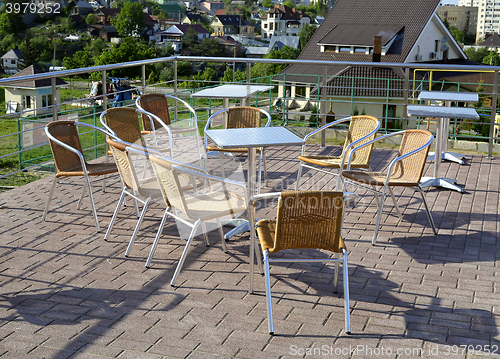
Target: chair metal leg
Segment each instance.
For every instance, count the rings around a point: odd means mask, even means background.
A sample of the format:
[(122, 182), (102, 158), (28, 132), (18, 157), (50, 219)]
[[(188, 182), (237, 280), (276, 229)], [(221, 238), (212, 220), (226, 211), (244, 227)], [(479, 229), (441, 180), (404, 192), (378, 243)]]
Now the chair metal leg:
[(124, 199), (125, 195), (125, 187), (121, 186), (123, 187), (122, 192), (119, 199), (118, 203), (111, 220), (109, 224), (106, 232), (104, 238), (104, 239), (106, 242), (109, 235), (115, 220), (120, 207)]
[(89, 177), (86, 174), (85, 177), (85, 182), (87, 185), (90, 200), (94, 216), (94, 220), (95, 218), (97, 232), (100, 232), (100, 229), (97, 214), (95, 206), (95, 203), (93, 198), (91, 186)]
[(437, 232), (433, 219), (427, 203), (422, 189), (419, 185), (417, 188), (417, 189), (420, 193), (425, 207), (429, 222), (430, 222), (432, 228), (435, 235), (437, 235)]
[(79, 210), (81, 206), (81, 203), (83, 199), (85, 191), (87, 184), (85, 180), (84, 183), (81, 194), (80, 193), (79, 201), (77, 203), (77, 210)]
[(178, 264), (171, 281), (170, 283), (173, 287), (176, 279), (181, 270), (187, 254), (189, 248), (192, 240), (194, 237), (196, 233), (196, 231), (201, 221), (198, 219), (195, 223), (189, 237)]
[[(335, 265), (334, 280), (334, 293), (337, 293), (338, 291), (337, 287), (338, 281), (338, 277), (340, 265), (339, 260), (335, 261)], [(334, 255), (337, 257), (337, 254)]]
[(401, 212), (399, 208), (398, 204), (394, 195), (391, 187), (388, 187), (388, 189), (394, 204), (394, 206), (398, 214), (400, 221), (402, 221), (403, 220)]
[(221, 237), (221, 241), (224, 254), (225, 253), (227, 253), (227, 249), (226, 242), (224, 237), (224, 233), (222, 227), (221, 219), (219, 218), (217, 218), (216, 221), (217, 221), (217, 225), (219, 233)]
[(138, 231), (143, 220), (148, 207), (149, 203), (151, 200), (151, 195), (144, 203), (143, 209), (140, 216), (133, 233), (128, 245), (125, 253), (125, 257), (128, 257), (130, 251)]
[(299, 189), (301, 173), (302, 173), (302, 160), (301, 162), (300, 160), (299, 165), (297, 176), (296, 185), (295, 190), (298, 191)]
[(270, 335), (274, 335), (273, 325), (271, 299), (270, 278), (269, 263), (269, 259), (268, 252), (266, 249), (264, 252), (264, 266), (265, 270), (266, 286), (266, 297), (267, 303), (268, 325), (268, 330)]
[(209, 247), (210, 245), (207, 232), (206, 223), (202, 222), (201, 224), (202, 230), (203, 234), (202, 232), (205, 242), (206, 246)]
[(348, 271), (347, 254), (346, 250), (343, 249), (343, 279), (344, 289), (345, 311), (345, 319), (346, 333), (349, 334), (351, 333), (350, 324), (350, 316), (349, 295), (349, 288)]
[(165, 211), (161, 221), (160, 224), (159, 228), (148, 257), (145, 266), (146, 268), (150, 268), (150, 263), (154, 254), (159, 239), (169, 213), (168, 212), (169, 208), (168, 207)]
[[(262, 171), (262, 156), (263, 152), (261, 147), (260, 149), (259, 164), (258, 169), (258, 173), (257, 190), (257, 194), (260, 194), (261, 192)], [(256, 174), (251, 174), (254, 175)]]
[(377, 217), (374, 234), (372, 241), (372, 245), (375, 245), (377, 236), (382, 213), (383, 204), (385, 199), (385, 195), (386, 187), (388, 186), (384, 186), (382, 191), (381, 194), (380, 202)]
[(48, 197), (44, 211), (42, 218), (43, 221), (45, 221), (46, 214), (47, 214), (50, 203), (57, 183), (57, 177), (54, 177), (54, 180)]

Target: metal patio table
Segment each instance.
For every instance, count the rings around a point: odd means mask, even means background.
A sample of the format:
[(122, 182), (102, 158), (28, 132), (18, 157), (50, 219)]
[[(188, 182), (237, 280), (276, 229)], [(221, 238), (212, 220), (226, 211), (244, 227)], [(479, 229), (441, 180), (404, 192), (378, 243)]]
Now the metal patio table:
[[(429, 105), (408, 105), (407, 110), (408, 116), (417, 117), (438, 117), (438, 124), (436, 136), (436, 140), (435, 153), (438, 154), (442, 153), (442, 144), (444, 136), (442, 133), (443, 129), (443, 120), (451, 118), (470, 119), (480, 119), (475, 109), (471, 108), (463, 107), (428, 106)], [(456, 180), (442, 177), (438, 177), (441, 160), (434, 160), (434, 177), (423, 177), (421, 181), (421, 187), (423, 188), (432, 186), (448, 188), (459, 192), (463, 192), (462, 188), (456, 185)]]
[[(206, 130), (205, 133), (217, 146), (223, 149), (238, 148), (248, 148), (248, 163), (247, 184), (248, 198), (255, 194), (256, 182), (256, 148), (272, 146), (302, 145), (304, 140), (284, 127), (259, 127), (255, 128), (239, 128)], [(244, 225), (236, 227), (225, 235), (226, 239), (236, 234), (248, 231), (251, 228), (245, 219)]]
[[(444, 101), (446, 107), (451, 107), (452, 102), (474, 103), (479, 101), (479, 97), (477, 93), (442, 91), (422, 91), (419, 95), (418, 99), (428, 101)], [(466, 156), (448, 151), (449, 118), (445, 118), (442, 123), (443, 128), (441, 132), (443, 137), (442, 139), (441, 154), (441, 159), (455, 162), (460, 164), (464, 164), (463, 158)], [(428, 160), (433, 160), (435, 157), (435, 153), (429, 153), (429, 157)]]

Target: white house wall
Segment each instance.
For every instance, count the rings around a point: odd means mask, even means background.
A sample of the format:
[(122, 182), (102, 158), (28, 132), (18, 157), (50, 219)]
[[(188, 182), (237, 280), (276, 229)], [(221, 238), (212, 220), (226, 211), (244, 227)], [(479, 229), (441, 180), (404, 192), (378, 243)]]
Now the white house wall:
[[(443, 52), (441, 49), (442, 40), (445, 35), (448, 39), (447, 43), (448, 45), (448, 59), (456, 59), (464, 57), (453, 42), (453, 38), (448, 34), (442, 30), (436, 21), (432, 20), (427, 24), (409, 55), (406, 62), (415, 62), (439, 60), (443, 60)], [(430, 53), (435, 53), (436, 45), (435, 40), (440, 40), (436, 57), (432, 57)], [(417, 54), (420, 57), (417, 59)]]

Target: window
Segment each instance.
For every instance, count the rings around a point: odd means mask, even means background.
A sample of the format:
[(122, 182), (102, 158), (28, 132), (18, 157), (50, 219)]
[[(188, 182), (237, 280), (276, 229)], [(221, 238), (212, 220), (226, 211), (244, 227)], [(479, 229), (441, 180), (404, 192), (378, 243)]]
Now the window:
[(16, 61), (15, 60), (11, 60), (11, 64), (16, 64)]
[(32, 97), (28, 96), (23, 95), (22, 97), (23, 105), (23, 109), (27, 109), (31, 108), (31, 98)]
[(355, 47), (354, 50), (355, 53), (366, 53), (366, 48), (362, 47)]
[(350, 47), (339, 47), (339, 52), (349, 52), (350, 54), (350, 49), (351, 51)]
[(270, 23), (269, 26), (269, 28), (272, 32), (273, 28), (273, 23)]
[(52, 105), (52, 95), (50, 94), (46, 95), (43, 95), (42, 98), (42, 107), (47, 107)]

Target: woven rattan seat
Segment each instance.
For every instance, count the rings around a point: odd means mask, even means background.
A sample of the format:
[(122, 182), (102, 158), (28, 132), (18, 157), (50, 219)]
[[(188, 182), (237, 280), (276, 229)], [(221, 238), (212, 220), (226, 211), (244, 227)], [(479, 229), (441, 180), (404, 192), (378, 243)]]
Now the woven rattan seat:
[[(362, 144), (375, 138), (376, 132), (380, 126), (379, 120), (372, 116), (360, 115), (345, 118), (330, 123), (312, 132), (305, 137), (301, 155), (297, 158), (300, 159), (296, 185), (296, 190), (298, 190), (300, 185), (300, 179), (303, 167), (308, 168), (329, 174), (337, 175), (337, 181), (336, 188), (339, 186), (341, 167), (345, 168), (346, 159), (353, 147)], [(322, 155), (306, 154), (306, 143), (308, 139), (335, 125), (350, 121), (341, 155), (336, 156), (332, 155)], [(371, 156), (373, 146), (366, 146), (356, 153), (352, 160), (351, 168), (366, 169), (370, 168), (369, 163)], [(322, 168), (339, 168), (339, 174), (323, 170)]]
[[(239, 106), (221, 110), (215, 113), (208, 119), (205, 130), (210, 129), (214, 127), (214, 120), (220, 116), (224, 116), (222, 127), (227, 128), (253, 128), (262, 126), (262, 117), (263, 113), (267, 118), (267, 122), (263, 126), (268, 127), (271, 122), (271, 117), (269, 113), (259, 108), (248, 106)], [(221, 169), (224, 171), (224, 168), (221, 153), (248, 154), (248, 148), (240, 148), (222, 149), (214, 145), (209, 144), (207, 136), (205, 136), (205, 147), (207, 154), (205, 157), (205, 168), (208, 168), (207, 159), (209, 153), (217, 152), (221, 161)], [(256, 150), (259, 154), (259, 177), (258, 181), (260, 190), (262, 167), (264, 171), (264, 179), (266, 187), (267, 185), (267, 170), (266, 166), (264, 148), (257, 148)], [(224, 173), (223, 171), (223, 177), (225, 177)]]
[[(336, 289), (339, 267), (339, 262), (343, 262), (343, 272), (345, 308), (345, 324), (346, 332), (350, 334), (348, 273), (347, 266), (347, 253), (345, 244), (341, 236), (343, 212), (345, 205), (344, 194), (340, 192), (304, 191), (286, 191), (276, 194), (279, 198), (276, 220), (265, 219), (259, 220), (256, 224), (256, 229), (263, 254), (266, 283), (266, 291), (269, 333), (274, 334), (272, 313), (269, 262), (307, 262), (330, 261), (335, 263), (334, 285)], [(304, 258), (302, 250), (300, 257), (293, 259), (288, 256), (269, 256), (284, 250), (291, 249), (315, 249), (333, 252), (334, 259), (330, 254), (327, 258), (323, 253), (318, 253), (312, 258)], [(250, 202), (252, 207), (252, 224), (255, 219), (255, 206), (260, 198), (271, 198), (270, 194), (253, 196)], [(254, 265), (253, 256), (251, 256), (250, 263), (250, 292), (253, 292), (253, 275)], [(251, 238), (252, 247), (255, 241), (252, 233)], [(342, 258), (337, 258), (337, 254), (341, 254)]]
[(113, 163), (87, 163), (85, 160), (78, 132), (78, 126), (90, 128), (96, 131), (104, 132), (100, 128), (84, 123), (72, 121), (54, 121), (46, 125), (45, 130), (48, 137), (54, 160), (56, 173), (45, 208), (42, 219), (45, 220), (53, 193), (57, 183), (57, 179), (64, 177), (81, 176), (85, 178), (84, 186), (77, 207), (79, 210), (86, 186), (88, 187), (90, 200), (98, 233), (100, 229), (94, 202), (90, 183), (89, 176), (102, 176), (117, 172), (117, 166)]
[[(369, 146), (376, 142), (392, 136), (402, 136), (401, 142), (397, 157), (388, 166), (387, 171), (379, 172), (367, 172), (349, 169), (342, 172), (342, 175), (348, 180), (358, 184), (362, 184), (364, 188), (369, 190), (380, 196), (378, 214), (372, 243), (375, 244), (378, 232), (383, 204), (388, 191), (393, 201), (400, 220), (402, 220), (402, 216), (391, 188), (396, 186), (401, 187), (408, 187), (416, 189), (421, 195), (429, 221), (435, 235), (437, 232), (423, 192), (420, 183), (428, 153), (429, 147), (433, 140), (432, 134), (426, 130), (413, 129), (385, 135), (361, 146)], [(354, 154), (358, 147), (352, 150)], [(375, 189), (381, 186), (380, 190)]]
[[(206, 243), (208, 246), (208, 238), (204, 222), (216, 218), (224, 252), (226, 248), (220, 218), (229, 215), (235, 217), (247, 210), (246, 186), (241, 183), (209, 175), (202, 167), (188, 167), (180, 162), (151, 155), (150, 159), (161, 189), (164, 200), (167, 207), (152, 247), (146, 266), (148, 268), (156, 247), (166, 220), (168, 216), (172, 217), (190, 227), (191, 231), (171, 282), (173, 286), (176, 279), (182, 268), (187, 252), (199, 226), (202, 226)], [(203, 190), (192, 193), (188, 193), (182, 189), (180, 175), (186, 175), (207, 185)], [(228, 187), (235, 188), (239, 193), (230, 191)], [(185, 216), (180, 216), (180, 211)], [(218, 184), (221, 188), (215, 188)]]

